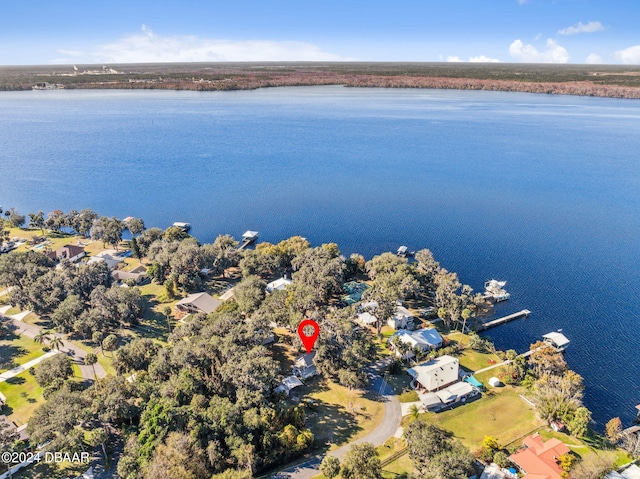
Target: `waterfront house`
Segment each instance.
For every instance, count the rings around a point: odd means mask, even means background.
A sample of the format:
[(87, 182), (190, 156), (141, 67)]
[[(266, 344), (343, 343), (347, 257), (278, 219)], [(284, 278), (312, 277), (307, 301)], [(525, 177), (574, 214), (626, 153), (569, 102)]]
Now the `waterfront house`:
[(563, 471), (558, 464), (558, 461), (561, 456), (570, 452), (569, 448), (559, 440), (554, 438), (544, 441), (540, 434), (537, 433), (527, 437), (523, 441), (523, 448), (509, 457), (510, 461), (517, 465), (520, 470), (524, 475), (522, 479), (562, 479), (562, 475)]
[(388, 320), (388, 326), (395, 330), (402, 329), (414, 329), (414, 315), (406, 308), (404, 306), (398, 305), (395, 312), (393, 317)]
[(459, 369), (459, 362), (457, 358), (447, 355), (442, 356), (408, 369), (407, 372), (412, 377), (415, 382), (415, 389), (419, 391), (424, 390), (428, 392), (434, 392), (445, 388), (459, 381), (458, 371)]
[(67, 244), (56, 250), (48, 253), (47, 254), (48, 257), (57, 262), (63, 260), (67, 260), (71, 262), (75, 262), (78, 261), (86, 255), (85, 249), (83, 247), (69, 244)]
[(190, 313), (200, 313), (209, 314), (216, 310), (221, 303), (220, 301), (214, 298), (205, 292), (191, 294), (176, 303), (176, 308), (180, 311)]
[(301, 379), (306, 379), (310, 378), (319, 374), (316, 367), (313, 363), (313, 359), (315, 358), (316, 352), (315, 350), (310, 353), (301, 355), (295, 359), (293, 370), (293, 374)]
[[(414, 319), (415, 321), (414, 315), (406, 308), (398, 303), (394, 315), (387, 321), (387, 325), (393, 330), (408, 329), (412, 330), (415, 326)], [(373, 301), (369, 301), (360, 305), (359, 310), (358, 321), (363, 324), (375, 324), (378, 320), (375, 314), (378, 304)]]
[(283, 277), (271, 282), (267, 284), (266, 291), (270, 293), (271, 293), (276, 290), (282, 290), (286, 289), (286, 287), (292, 283), (292, 280), (288, 279), (285, 275)]
[[(409, 345), (412, 351), (407, 352), (404, 357), (409, 358), (415, 355), (413, 351), (417, 349), (425, 352), (439, 348), (443, 345), (443, 340), (435, 328), (428, 328), (412, 331), (399, 331), (389, 338), (388, 342), (393, 345), (392, 339), (397, 336), (400, 341)], [(400, 352), (396, 350), (396, 355), (400, 356)]]

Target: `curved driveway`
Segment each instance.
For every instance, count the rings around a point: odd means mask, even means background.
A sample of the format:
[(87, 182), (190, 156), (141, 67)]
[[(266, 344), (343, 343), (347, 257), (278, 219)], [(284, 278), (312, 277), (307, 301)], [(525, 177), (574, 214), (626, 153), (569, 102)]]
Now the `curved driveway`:
[[(401, 421), (401, 408), (400, 403), (394, 391), (379, 373), (387, 366), (387, 360), (380, 360), (366, 369), (370, 379), (368, 390), (380, 395), (381, 399), (384, 403), (384, 416), (380, 425), (370, 433), (339, 448), (328, 453), (339, 458), (343, 458), (352, 445), (367, 442), (371, 443), (376, 446), (381, 445), (396, 433)], [(271, 475), (269, 479), (309, 479), (320, 473), (319, 466), (325, 454), (319, 454), (311, 457), (305, 462)]]

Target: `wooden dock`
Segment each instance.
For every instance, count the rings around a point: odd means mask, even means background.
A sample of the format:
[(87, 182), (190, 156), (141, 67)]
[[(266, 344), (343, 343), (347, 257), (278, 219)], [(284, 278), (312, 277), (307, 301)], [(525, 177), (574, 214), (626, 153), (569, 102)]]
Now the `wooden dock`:
[(481, 325), (477, 330), (481, 331), (509, 322), (509, 321), (523, 317), (527, 317), (531, 312), (525, 308), (524, 310), (490, 321)]
[(238, 250), (241, 251), (251, 244), (254, 241), (246, 240), (239, 246)]

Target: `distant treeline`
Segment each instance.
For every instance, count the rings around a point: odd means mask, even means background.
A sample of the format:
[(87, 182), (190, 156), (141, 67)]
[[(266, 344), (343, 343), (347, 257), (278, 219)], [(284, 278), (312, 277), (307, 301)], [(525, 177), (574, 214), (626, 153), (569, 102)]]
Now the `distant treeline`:
[(617, 65), (554, 65), (508, 64), (396, 63), (244, 63), (136, 65), (110, 65), (117, 74), (90, 66), (79, 67), (77, 72), (70, 66), (40, 67), (0, 67), (0, 90), (29, 90), (37, 83), (61, 84), (67, 89), (161, 89), (206, 91), (239, 90), (284, 86), (339, 85), (351, 87), (422, 88), (508, 91), (640, 99), (640, 67)]

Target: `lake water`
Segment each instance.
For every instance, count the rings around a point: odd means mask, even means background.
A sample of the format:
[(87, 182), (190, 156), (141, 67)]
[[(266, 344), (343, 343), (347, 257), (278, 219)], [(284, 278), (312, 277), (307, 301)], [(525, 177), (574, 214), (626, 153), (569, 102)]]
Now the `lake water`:
[(20, 212), (91, 208), (106, 215), (143, 217), (148, 226), (166, 227), (174, 221), (191, 222), (193, 234), (203, 241), (212, 241), (219, 232), (240, 236), (247, 228), (260, 231), (261, 239), (274, 242), (293, 235), (304, 235), (314, 244), (336, 241), (344, 253), (359, 252), (367, 257), (406, 244), (412, 249), (429, 247), (440, 262), (478, 290), (490, 278), (507, 280), (512, 299), (498, 306), (497, 315), (530, 308), (532, 316), (500, 327), (488, 333), (500, 348), (524, 351), (545, 333), (561, 328), (572, 342), (566, 354), (570, 366), (586, 378), (586, 402), (600, 428), (611, 417), (620, 415), (628, 426), (640, 401), (640, 338), (638, 330), (640, 283), (640, 107), (639, 101), (494, 92), (363, 89), (335, 87), (302, 87), (214, 93), (155, 91), (49, 91), (0, 93), (0, 205), (17, 207)]

